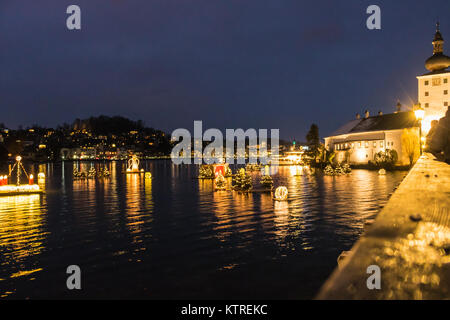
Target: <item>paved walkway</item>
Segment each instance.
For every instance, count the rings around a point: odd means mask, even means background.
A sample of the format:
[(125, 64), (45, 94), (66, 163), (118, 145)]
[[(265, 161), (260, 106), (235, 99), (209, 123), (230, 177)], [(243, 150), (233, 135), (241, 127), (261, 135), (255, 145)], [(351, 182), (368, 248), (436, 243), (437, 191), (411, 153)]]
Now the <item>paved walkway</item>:
[[(369, 226), (365, 233), (352, 249), (350, 253), (323, 286), (317, 298), (322, 299), (450, 299), (450, 165), (436, 161), (432, 155), (426, 153), (415, 164), (376, 219), (373, 225)], [(371, 275), (366, 272), (369, 265), (378, 265), (381, 272), (381, 289), (368, 289), (367, 280)]]

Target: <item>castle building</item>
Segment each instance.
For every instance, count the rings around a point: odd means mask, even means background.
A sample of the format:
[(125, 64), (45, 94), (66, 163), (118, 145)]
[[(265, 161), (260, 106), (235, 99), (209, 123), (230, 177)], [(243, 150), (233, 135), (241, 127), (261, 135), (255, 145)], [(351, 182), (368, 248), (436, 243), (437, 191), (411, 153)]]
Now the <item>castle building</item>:
[[(380, 112), (375, 116), (371, 116), (367, 110), (362, 119), (358, 113), (356, 119), (345, 124), (330, 136), (325, 138), (325, 149), (336, 152), (336, 160), (340, 162), (346, 161), (353, 165), (366, 164), (374, 160), (376, 153), (390, 149), (395, 150), (398, 156), (397, 165), (407, 165), (411, 163), (411, 157), (417, 158), (419, 147), (419, 124), (413, 111), (403, 111), (399, 102), (394, 113), (384, 115)], [(450, 58), (444, 54), (444, 40), (440, 31), (438, 22), (433, 42), (433, 55), (425, 61), (425, 66), (429, 72), (417, 77), (418, 81), (418, 102), (425, 112), (424, 118), (422, 122), (422, 135), (427, 134), (431, 126), (431, 122), (445, 116), (450, 100), (450, 72), (448, 68), (450, 64)]]
[(433, 55), (426, 60), (425, 66), (429, 71), (429, 72), (417, 77), (418, 81), (418, 101), (423, 109), (425, 110), (425, 116), (421, 126), (424, 133), (428, 132), (430, 128), (432, 120), (437, 120), (444, 116), (450, 102), (450, 71), (447, 69), (450, 65), (450, 57), (444, 55), (444, 40), (440, 32), (438, 22), (436, 32), (432, 43), (433, 45)]

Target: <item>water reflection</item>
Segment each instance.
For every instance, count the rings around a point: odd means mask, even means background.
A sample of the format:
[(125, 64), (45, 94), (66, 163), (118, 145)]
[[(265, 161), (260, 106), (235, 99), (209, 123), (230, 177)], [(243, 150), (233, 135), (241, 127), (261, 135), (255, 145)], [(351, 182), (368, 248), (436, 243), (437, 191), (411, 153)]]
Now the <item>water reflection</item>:
[(45, 241), (48, 230), (45, 229), (45, 216), (46, 212), (44, 196), (40, 195), (26, 195), (22, 196), (0, 197), (0, 275), (0, 279), (4, 277), (17, 277), (25, 274), (29, 267), (26, 263), (30, 257), (40, 255), (45, 247)]
[[(293, 281), (293, 275), (308, 285), (310, 298), (335, 266), (337, 256), (343, 250), (348, 250), (363, 231), (364, 222), (374, 217), (404, 175), (401, 171), (380, 176), (375, 171), (355, 170), (349, 175), (336, 177), (301, 175), (299, 167), (280, 167), (278, 171), (273, 171), (274, 187), (285, 186), (289, 189), (288, 201), (273, 201), (271, 193), (240, 194), (230, 190), (214, 191), (213, 180), (196, 180), (197, 169), (193, 166), (176, 166), (167, 161), (144, 162), (143, 167), (152, 172), (153, 179), (146, 179), (144, 174), (125, 174), (123, 163), (75, 162), (39, 166), (35, 172), (45, 172), (47, 193), (42, 196), (36, 195), (0, 198), (0, 247), (1, 261), (0, 279), (9, 279), (14, 287), (23, 288), (29, 277), (45, 278), (44, 282), (58, 294), (68, 294), (53, 286), (62, 256), (65, 262), (80, 261), (97, 283), (88, 293), (88, 297), (118, 297), (124, 294), (140, 297), (145, 293), (147, 297), (194, 297), (198, 298), (232, 296), (239, 294), (250, 296), (252, 292), (273, 292), (275, 285), (280, 298), (287, 292), (298, 292), (299, 284)], [(74, 166), (79, 171), (88, 171), (92, 165), (97, 169), (107, 166), (111, 174), (110, 178), (73, 180), (72, 174)], [(258, 190), (261, 173), (252, 173), (254, 187)], [(119, 288), (111, 287), (112, 278), (122, 279)], [(262, 269), (264, 282), (257, 274)], [(200, 287), (198, 283), (212, 283)], [(245, 289), (240, 285), (246, 280)], [(232, 179), (227, 179), (230, 188)], [(230, 273), (234, 276), (224, 279)]]

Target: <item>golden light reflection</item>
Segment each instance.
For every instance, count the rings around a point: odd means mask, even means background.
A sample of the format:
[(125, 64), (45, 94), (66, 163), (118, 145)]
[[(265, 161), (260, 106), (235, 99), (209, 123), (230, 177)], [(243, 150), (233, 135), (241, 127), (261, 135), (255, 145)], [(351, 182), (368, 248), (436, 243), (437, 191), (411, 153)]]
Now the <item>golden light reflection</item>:
[(300, 176), (304, 174), (304, 170), (303, 166), (295, 165), (297, 166), (289, 166), (290, 174), (293, 176)]
[[(446, 277), (445, 270), (441, 266), (450, 264), (450, 256), (447, 251), (450, 246), (450, 228), (446, 226), (432, 222), (420, 222), (415, 232), (410, 234), (405, 238), (398, 241), (386, 242), (383, 251), (378, 254), (375, 258), (380, 267), (387, 275), (391, 274), (390, 269), (396, 269), (392, 274), (406, 274), (402, 281), (403, 282), (384, 280), (385, 285), (382, 298), (387, 299), (392, 298), (395, 292), (396, 299), (423, 299), (423, 292), (426, 291), (427, 297), (433, 299), (433, 294), (437, 297), (442, 297), (442, 292), (441, 281)], [(395, 283), (395, 287), (390, 285)], [(401, 269), (405, 269), (404, 273)]]
[[(126, 176), (127, 192), (126, 198), (127, 208), (127, 218), (128, 222), (127, 225), (132, 233), (137, 235), (142, 232), (142, 226), (144, 222), (144, 209), (140, 200), (142, 185), (144, 182), (143, 176), (134, 174), (127, 174)], [(137, 241), (137, 239), (134, 240)]]
[(14, 264), (18, 263), (27, 257), (40, 254), (44, 248), (45, 233), (43, 229), (45, 209), (41, 204), (41, 195), (24, 195), (22, 196), (16, 196), (0, 197), (0, 241), (2, 249), (2, 255), (1, 264)]
[(284, 201), (274, 201), (274, 223), (276, 230), (276, 234), (279, 238), (283, 239), (288, 235), (289, 229), (289, 206), (288, 202)]

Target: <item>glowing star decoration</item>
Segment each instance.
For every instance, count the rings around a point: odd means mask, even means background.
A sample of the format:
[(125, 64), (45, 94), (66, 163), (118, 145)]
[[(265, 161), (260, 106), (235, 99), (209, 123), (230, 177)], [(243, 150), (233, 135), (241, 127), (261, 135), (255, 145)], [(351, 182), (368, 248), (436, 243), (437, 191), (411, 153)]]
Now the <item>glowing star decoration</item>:
[(286, 201), (288, 196), (288, 190), (286, 187), (282, 186), (276, 188), (274, 195), (274, 200), (279, 201)]

